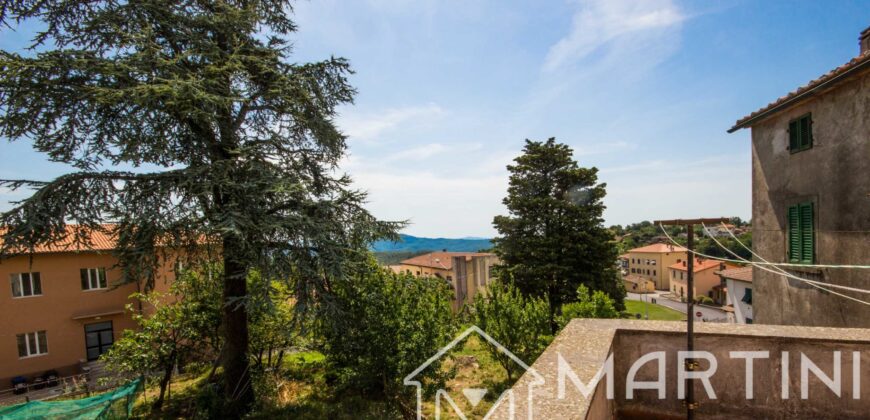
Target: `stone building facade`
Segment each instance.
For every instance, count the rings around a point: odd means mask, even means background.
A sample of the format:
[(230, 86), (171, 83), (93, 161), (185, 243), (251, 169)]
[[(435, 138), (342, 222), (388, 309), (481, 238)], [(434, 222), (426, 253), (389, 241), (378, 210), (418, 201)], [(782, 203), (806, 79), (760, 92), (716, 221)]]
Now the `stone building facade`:
[[(870, 290), (870, 270), (816, 267), (820, 265), (870, 265), (870, 27), (861, 34), (859, 55), (845, 64), (738, 121), (728, 132), (751, 127), (752, 161), (752, 222), (754, 251), (767, 261), (792, 264), (787, 271), (798, 277), (829, 284)], [(870, 306), (834, 294), (807, 283), (756, 267), (753, 272), (755, 322), (769, 324), (870, 328)], [(870, 295), (834, 289), (830, 289), (861, 300), (870, 300)]]

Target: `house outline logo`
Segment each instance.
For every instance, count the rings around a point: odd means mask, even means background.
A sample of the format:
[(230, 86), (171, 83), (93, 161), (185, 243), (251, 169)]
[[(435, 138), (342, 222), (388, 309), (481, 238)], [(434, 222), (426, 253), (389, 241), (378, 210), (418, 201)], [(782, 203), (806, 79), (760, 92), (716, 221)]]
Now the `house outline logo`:
[[(464, 331), (425, 362), (404, 378), (403, 382), (404, 386), (415, 386), (417, 397), (417, 420), (422, 420), (422, 383), (413, 378), (468, 337), (471, 333), (475, 332), (524, 369), (526, 373), (530, 373), (535, 378), (528, 383), (527, 420), (533, 420), (533, 395), (532, 388), (545, 383), (544, 378), (534, 369), (528, 365), (504, 346), (477, 326), (473, 325)], [(509, 418), (513, 420), (516, 416), (515, 398), (511, 387), (502, 393), (484, 417), (487, 420), (506, 399), (508, 402)], [(442, 398), (446, 400), (461, 419), (468, 420), (444, 389), (437, 389), (436, 395), (435, 419), (440, 420)]]

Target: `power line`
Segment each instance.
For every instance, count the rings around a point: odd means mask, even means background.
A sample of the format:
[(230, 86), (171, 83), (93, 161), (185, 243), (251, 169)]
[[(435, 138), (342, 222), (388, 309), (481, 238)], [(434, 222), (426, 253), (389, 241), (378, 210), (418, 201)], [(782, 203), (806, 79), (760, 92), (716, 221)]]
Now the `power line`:
[[(811, 280), (798, 277), (786, 272), (778, 272), (742, 258), (738, 256), (741, 260), (736, 260), (711, 256), (695, 251), (690, 251), (692, 254), (719, 261), (745, 264), (749, 264), (762, 270), (804, 282), (812, 286), (830, 293), (839, 296), (870, 306), (870, 302), (865, 301), (846, 295), (830, 290), (815, 283), (823, 284), (828, 287), (845, 288), (862, 293), (870, 293), (868, 290), (848, 288), (847, 286), (843, 286), (817, 282)], [(664, 229), (662, 225), (662, 230), (668, 239), (675, 244), (679, 245)], [(733, 253), (729, 249), (725, 248), (729, 253)], [(720, 248), (723, 245), (719, 244)]]
[[(788, 278), (792, 278), (806, 283), (821, 290), (870, 306), (870, 302), (865, 301), (827, 289), (827, 287), (832, 287), (860, 293), (870, 293), (870, 290), (865, 290), (838, 285), (819, 282), (799, 277), (787, 272), (781, 268), (774, 265), (775, 270), (757, 265), (753, 262), (741, 257), (723, 245), (714, 238), (712, 239), (721, 247), (733, 255), (754, 267), (775, 274), (782, 275)], [(765, 262), (768, 262), (764, 258), (754, 252), (744, 244), (738, 240), (738, 243), (750, 252), (754, 256)], [(709, 233), (706, 226), (702, 227)], [(824, 285), (825, 287), (819, 286)]]

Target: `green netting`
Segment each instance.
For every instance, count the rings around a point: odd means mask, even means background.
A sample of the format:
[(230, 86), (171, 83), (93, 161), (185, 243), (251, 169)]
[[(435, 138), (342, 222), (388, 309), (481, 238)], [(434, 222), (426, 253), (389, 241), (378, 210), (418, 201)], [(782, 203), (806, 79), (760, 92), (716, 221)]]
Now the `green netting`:
[(116, 390), (95, 396), (81, 399), (57, 401), (34, 401), (8, 407), (0, 407), (0, 419), (4, 420), (21, 419), (47, 419), (70, 420), (101, 419), (124, 419), (130, 416), (136, 396), (142, 389), (142, 378), (132, 381)]

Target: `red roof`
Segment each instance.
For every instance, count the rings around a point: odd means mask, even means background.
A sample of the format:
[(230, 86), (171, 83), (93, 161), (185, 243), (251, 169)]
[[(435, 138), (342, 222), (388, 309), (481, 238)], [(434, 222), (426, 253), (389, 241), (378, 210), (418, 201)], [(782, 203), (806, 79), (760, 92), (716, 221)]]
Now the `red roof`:
[[(702, 259), (695, 258), (693, 268), (693, 272), (697, 273), (698, 272), (703, 271), (714, 268), (719, 268), (721, 264), (726, 264), (726, 268), (734, 268), (726, 263), (723, 263), (717, 260), (709, 259)], [(687, 271), (687, 265), (686, 261), (682, 261), (671, 265), (669, 268), (678, 270), (683, 271)]]
[(748, 282), (752, 282), (752, 267), (741, 267), (739, 268), (735, 268), (723, 270), (715, 273), (722, 277), (726, 278)]
[[(102, 230), (93, 230), (75, 225), (67, 225), (65, 229), (66, 233), (65, 237), (58, 241), (50, 244), (40, 244), (33, 249), (32, 253), (48, 253), (110, 251), (116, 248), (117, 243), (115, 229), (115, 225), (107, 224), (102, 226)], [(89, 244), (82, 243), (82, 241), (76, 241), (75, 232), (77, 229), (89, 236)], [(22, 250), (21, 253), (29, 253), (29, 250)], [(0, 246), (2, 246), (2, 237), (0, 237)]]
[(786, 108), (800, 100), (822, 92), (837, 83), (849, 79), (851, 75), (857, 74), (862, 70), (870, 69), (870, 49), (862, 53), (845, 64), (834, 69), (820, 77), (793, 91), (762, 108), (740, 119), (727, 131), (731, 133), (743, 128), (748, 127), (766, 117)]
[(488, 253), (466, 252), (432, 252), (401, 261), (401, 264), (448, 270), (452, 270), (453, 266), (453, 257), (464, 257), (468, 259), (475, 256), (493, 256), (496, 254)]
[(669, 244), (658, 243), (654, 244), (629, 250), (628, 253), (660, 253), (681, 252), (685, 252), (686, 248)]

